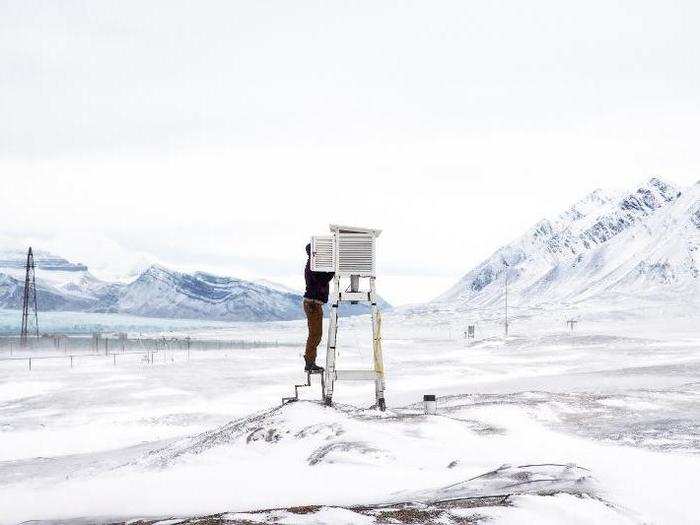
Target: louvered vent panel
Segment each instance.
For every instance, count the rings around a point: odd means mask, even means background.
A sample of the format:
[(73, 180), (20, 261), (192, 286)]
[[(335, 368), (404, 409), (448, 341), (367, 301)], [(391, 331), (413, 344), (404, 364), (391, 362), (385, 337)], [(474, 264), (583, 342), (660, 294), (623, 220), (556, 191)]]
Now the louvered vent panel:
[(311, 260), (311, 271), (335, 272), (335, 257), (334, 236), (312, 236), (311, 251), (312, 255)]
[(375, 271), (375, 247), (374, 236), (370, 234), (360, 233), (350, 233), (338, 232), (338, 271), (342, 274), (350, 275), (373, 276)]

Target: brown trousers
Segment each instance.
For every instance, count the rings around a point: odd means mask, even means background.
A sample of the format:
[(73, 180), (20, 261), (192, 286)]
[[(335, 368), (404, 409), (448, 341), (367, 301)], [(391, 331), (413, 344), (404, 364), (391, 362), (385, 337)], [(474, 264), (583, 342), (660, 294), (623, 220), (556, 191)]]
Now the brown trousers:
[(305, 358), (314, 362), (317, 355), (317, 348), (322, 339), (323, 321), (323, 306), (321, 304), (304, 299), (303, 308), (307, 318), (308, 332), (305, 354)]

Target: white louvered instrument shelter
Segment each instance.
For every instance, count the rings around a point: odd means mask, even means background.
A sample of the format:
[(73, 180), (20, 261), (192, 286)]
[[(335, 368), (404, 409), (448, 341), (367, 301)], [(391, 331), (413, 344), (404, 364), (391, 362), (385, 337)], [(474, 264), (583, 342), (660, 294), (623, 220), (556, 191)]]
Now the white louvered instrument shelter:
[(311, 242), (311, 270), (321, 272), (336, 272), (335, 241), (333, 235), (326, 236), (313, 236)]
[(355, 233), (339, 232), (336, 237), (337, 251), (337, 267), (336, 272), (341, 275), (358, 275), (364, 277), (375, 276), (375, 237), (370, 233)]
[(312, 271), (334, 272), (341, 276), (375, 277), (376, 273), (376, 239), (382, 230), (334, 225), (329, 226), (333, 235), (327, 236), (313, 236), (311, 243), (311, 267)]

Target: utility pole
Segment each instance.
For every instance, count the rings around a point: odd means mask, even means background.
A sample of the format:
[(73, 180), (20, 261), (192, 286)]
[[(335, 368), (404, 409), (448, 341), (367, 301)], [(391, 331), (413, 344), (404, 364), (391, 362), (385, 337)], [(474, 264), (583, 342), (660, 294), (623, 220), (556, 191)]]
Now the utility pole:
[(39, 336), (38, 314), (36, 293), (35, 270), (35, 263), (32, 248), (29, 247), (27, 256), (25, 278), (23, 298), (23, 307), (20, 336), (20, 342), (21, 346), (26, 346), (29, 330), (30, 309), (33, 309), (34, 325), (35, 336)]
[(508, 268), (506, 264), (505, 281), (505, 336), (508, 336), (508, 331), (509, 327), (508, 320)]

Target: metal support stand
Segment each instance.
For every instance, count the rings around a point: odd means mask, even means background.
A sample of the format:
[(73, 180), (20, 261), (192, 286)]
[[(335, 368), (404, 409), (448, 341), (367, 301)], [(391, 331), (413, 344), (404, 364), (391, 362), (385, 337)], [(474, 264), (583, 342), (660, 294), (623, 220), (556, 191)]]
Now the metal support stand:
[[(368, 277), (370, 287), (369, 291), (359, 291), (360, 276), (356, 275), (350, 276), (350, 292), (340, 292), (341, 277), (336, 275), (333, 280), (334, 286), (330, 310), (325, 374), (325, 382), (323, 390), (323, 400), (326, 405), (332, 405), (332, 400), (335, 380), (356, 381), (374, 381), (375, 387), (376, 407), (383, 411), (386, 407), (384, 391), (385, 389), (384, 372), (381, 339), (381, 317), (377, 304), (375, 277)], [(373, 370), (336, 370), (336, 353), (338, 322), (339, 317), (338, 313), (339, 305), (343, 300), (355, 304), (361, 302), (369, 302), (371, 311), (373, 351)]]
[(320, 371), (316, 372), (307, 372), (307, 378), (306, 383), (301, 384), (297, 384), (294, 386), (295, 392), (294, 396), (282, 398), (282, 406), (289, 403), (299, 401), (299, 389), (309, 387), (311, 386), (311, 374), (319, 374), (321, 381), (321, 385), (322, 393), (325, 389), (324, 380), (324, 374)]

